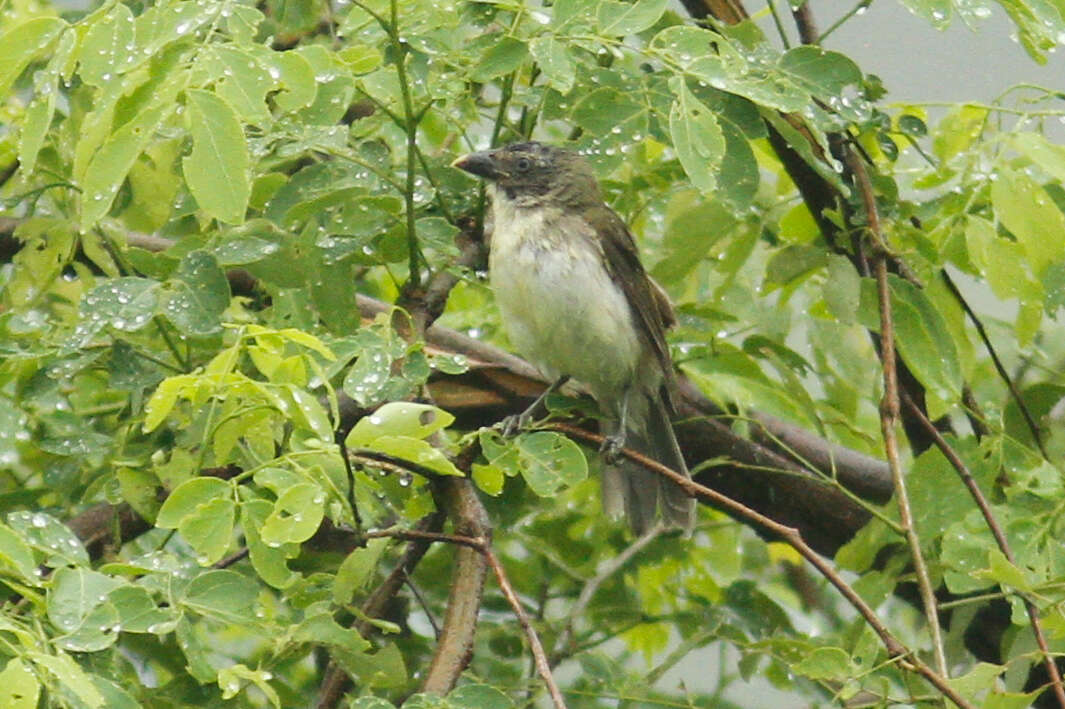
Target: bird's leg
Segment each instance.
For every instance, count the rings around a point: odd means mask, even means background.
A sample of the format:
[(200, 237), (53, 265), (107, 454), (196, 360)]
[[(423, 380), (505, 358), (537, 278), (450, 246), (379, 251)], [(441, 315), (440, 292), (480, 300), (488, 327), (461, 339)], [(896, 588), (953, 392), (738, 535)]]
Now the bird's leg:
[(600, 449), (600, 451), (607, 463), (615, 463), (621, 456), (621, 450), (625, 445), (627, 433), (627, 419), (629, 395), (627, 391), (622, 397), (619, 409), (619, 419), (617, 422), (615, 431), (605, 437)]
[(537, 417), (544, 408), (544, 403), (547, 397), (559, 389), (570, 379), (570, 375), (562, 375), (557, 379), (527, 408), (519, 414), (505, 417), (501, 422), (502, 432), (505, 437), (510, 437), (515, 435), (523, 429), (527, 427), (529, 423)]

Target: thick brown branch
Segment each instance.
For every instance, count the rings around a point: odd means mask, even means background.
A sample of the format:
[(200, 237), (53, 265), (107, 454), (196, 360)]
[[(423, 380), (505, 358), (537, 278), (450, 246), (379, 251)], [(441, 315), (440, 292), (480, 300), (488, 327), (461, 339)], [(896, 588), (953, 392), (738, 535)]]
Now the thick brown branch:
[[(480, 550), (467, 547), (458, 547), (455, 551), (455, 558), (452, 582), (442, 629), (436, 649), (422, 685), (424, 691), (446, 694), (452, 689), (472, 657), (474, 637), (488, 564)], [(491, 531), (487, 515), (470, 482), (463, 478), (448, 478), (433, 482), (432, 487), (438, 509), (445, 511), (452, 524), (456, 535), (479, 539), (490, 539)]]

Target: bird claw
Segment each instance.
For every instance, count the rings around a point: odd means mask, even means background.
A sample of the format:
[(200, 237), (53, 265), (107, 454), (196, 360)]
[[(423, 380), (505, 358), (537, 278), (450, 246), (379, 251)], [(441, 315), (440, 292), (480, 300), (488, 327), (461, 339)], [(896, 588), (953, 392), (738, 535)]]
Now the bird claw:
[(532, 416), (528, 410), (519, 414), (510, 415), (502, 419), (499, 425), (500, 431), (505, 438), (510, 438), (515, 436), (527, 427), (532, 420)]
[(625, 441), (625, 435), (619, 434), (610, 435), (605, 437), (600, 448), (600, 452), (606, 462), (611, 464), (615, 463), (622, 457), (621, 452), (624, 447)]

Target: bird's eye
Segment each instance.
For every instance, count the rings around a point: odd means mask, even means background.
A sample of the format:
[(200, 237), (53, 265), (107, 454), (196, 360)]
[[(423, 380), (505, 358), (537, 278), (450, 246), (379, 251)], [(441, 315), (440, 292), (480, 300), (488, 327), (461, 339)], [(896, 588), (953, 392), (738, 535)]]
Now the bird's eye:
[(516, 169), (520, 172), (524, 172), (529, 170), (532, 166), (532, 162), (528, 158), (522, 157), (517, 160), (515, 164)]

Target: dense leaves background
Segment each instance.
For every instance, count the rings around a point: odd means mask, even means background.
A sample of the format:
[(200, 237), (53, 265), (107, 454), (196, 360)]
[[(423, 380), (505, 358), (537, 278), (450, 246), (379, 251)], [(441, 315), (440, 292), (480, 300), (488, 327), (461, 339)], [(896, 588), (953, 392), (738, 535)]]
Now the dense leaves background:
[[(1065, 117), (1060, 88), (1018, 87), (991, 104), (965, 103), (930, 117), (921, 106), (890, 104), (879, 79), (842, 54), (819, 47), (810, 6), (793, 9), (802, 44), (783, 31), (784, 8), (689, 2), (686, 15), (663, 0), (519, 2), (111, 1), (83, 10), (14, 0), (0, 4), (0, 245), (4, 253), (0, 393), (0, 576), (6, 600), (0, 619), (0, 703), (4, 706), (335, 706), (352, 678), (347, 707), (385, 709), (426, 687), (404, 707), (507, 707), (547, 702), (519, 624), (469, 547), (428, 543), (405, 530), (446, 531), (481, 538), (460, 479), (472, 478), (494, 529), (493, 548), (539, 633), (569, 706), (751, 706), (750, 680), (786, 693), (786, 701), (880, 706), (941, 704), (943, 692), (911, 672), (906, 655), (943, 659), (956, 698), (999, 709), (1053, 701), (1031, 624), (1037, 617), (1052, 652), (1065, 650), (1062, 476), (1065, 457), (1065, 150), (1044, 135)], [(633, 228), (651, 271), (679, 303), (674, 355), (700, 403), (681, 434), (701, 483), (763, 495), (758, 509), (798, 526), (837, 566), (906, 651), (885, 647), (869, 624), (788, 546), (704, 506), (695, 537), (633, 539), (599, 510), (594, 452), (549, 429), (506, 440), (486, 428), (536, 392), (527, 367), (463, 335), (507, 346), (481, 272), (481, 186), (449, 165), (458, 153), (527, 137), (571, 144), (594, 161), (609, 201)], [(904, 398), (902, 464), (915, 525), (909, 540), (883, 459), (880, 340), (887, 304)], [(1057, 3), (1003, 1), (1023, 47), (1039, 62), (1065, 34), (1065, 11)], [(907, 1), (932, 26), (987, 17), (989, 2)], [(448, 633), (473, 630), (450, 615), (463, 595), (480, 617), (467, 671)], [(943, 450), (955, 452), (989, 502), (989, 525)], [(937, 593), (943, 636), (932, 634), (915, 585)], [(551, 405), (560, 416), (593, 417), (595, 409), (559, 396)], [(717, 673), (680, 671), (690, 654), (719, 660)], [(772, 13), (782, 34), (767, 37), (746, 12)], [(881, 487), (871, 493), (846, 475), (865, 465)], [(781, 432), (795, 423), (825, 460)], [(700, 424), (752, 447), (719, 446)], [(936, 422), (944, 448), (920, 425), (922, 415)], [(892, 271), (878, 292), (875, 262)]]

